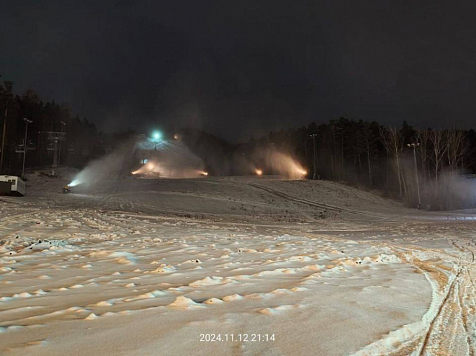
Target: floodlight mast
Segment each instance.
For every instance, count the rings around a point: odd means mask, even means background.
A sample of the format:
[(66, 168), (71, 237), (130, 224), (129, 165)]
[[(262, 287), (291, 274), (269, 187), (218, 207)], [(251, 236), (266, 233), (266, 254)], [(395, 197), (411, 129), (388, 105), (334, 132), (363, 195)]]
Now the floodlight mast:
[(310, 137), (312, 137), (313, 141), (313, 180), (316, 180), (317, 178), (317, 163), (316, 144), (316, 140), (317, 134), (315, 133), (311, 134)]
[(157, 143), (160, 142), (161, 136), (162, 136), (160, 131), (155, 131), (154, 133), (153, 131), (152, 141), (154, 142), (155, 146), (155, 148), (153, 149), (157, 150)]
[(8, 109), (9, 99), (11, 96), (11, 87), (12, 83), (10, 82), (9, 81), (10, 85), (6, 83), (9, 92), (6, 98), (5, 102), (4, 115), (3, 126), (0, 155), (0, 173), (5, 173), (3, 172), (4, 156), (6, 140), (7, 123)]
[[(58, 166), (58, 142), (60, 142), (65, 139), (66, 132), (60, 131), (62, 132), (53, 132), (49, 131), (45, 132), (39, 132), (48, 134), (48, 140), (53, 142), (53, 146), (54, 148), (52, 149), (54, 152), (52, 168), (52, 173), (53, 177), (56, 173), (55, 170)], [(50, 150), (49, 147), (48, 150)]]
[(417, 164), (416, 153), (416, 147), (420, 146), (420, 143), (410, 143), (412, 144), (407, 144), (407, 146), (413, 148), (414, 163), (415, 171), (415, 175), (417, 187), (418, 204), (417, 208), (420, 209), (421, 207), (421, 201), (420, 192), (419, 181)]
[[(61, 163), (61, 158), (62, 144), (62, 140), (60, 140), (59, 143), (58, 161), (58, 165), (62, 164)], [(60, 121), (61, 127), (61, 133), (63, 133), (63, 130), (66, 125), (66, 124), (64, 121)]]
[(24, 120), (26, 124), (25, 131), (24, 145), (23, 150), (24, 151), (22, 169), (22, 177), (24, 180), (25, 176), (25, 164), (26, 160), (27, 144), (27, 138), (28, 128), (28, 124), (33, 122), (33, 121), (26, 118), (22, 119)]

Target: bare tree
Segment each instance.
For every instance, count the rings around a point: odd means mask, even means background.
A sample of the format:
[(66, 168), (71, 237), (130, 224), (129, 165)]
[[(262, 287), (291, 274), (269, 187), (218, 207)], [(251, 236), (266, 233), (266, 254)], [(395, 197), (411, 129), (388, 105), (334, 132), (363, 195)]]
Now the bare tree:
[(402, 137), (396, 127), (391, 126), (388, 130), (380, 129), (381, 140), (387, 151), (387, 153), (391, 153), (395, 160), (396, 171), (399, 185), (399, 196), (403, 198), (403, 193), (406, 188), (403, 176), (401, 165), (401, 154), (403, 147)]
[(447, 156), (448, 165), (453, 171), (457, 169), (460, 164), (462, 164), (464, 155), (466, 154), (468, 146), (465, 137), (464, 131), (454, 128), (446, 132), (447, 148), (446, 152)]
[(448, 148), (448, 145), (443, 131), (439, 130), (433, 130), (430, 135), (430, 139), (432, 143), (433, 149), (433, 156), (435, 179), (435, 195), (438, 196), (438, 186), (439, 172), (441, 168), (443, 161), (444, 156)]
[(370, 123), (365, 122), (364, 124), (363, 122), (363, 141), (366, 153), (368, 170), (369, 182), (370, 186), (374, 185), (373, 184), (372, 165), (372, 157), (374, 149), (375, 140), (375, 136), (373, 135), (372, 128)]
[(417, 139), (420, 144), (417, 149), (418, 152), (421, 159), (421, 164), (423, 175), (423, 179), (426, 181), (429, 177), (429, 154), (428, 154), (430, 142), (430, 138), (431, 130), (427, 129), (428, 130), (417, 130)]
[(380, 126), (379, 127), (380, 141), (384, 147), (385, 149), (387, 158), (386, 163), (386, 190), (388, 194), (389, 188), (389, 172), (388, 165), (390, 153), (390, 141), (388, 131), (384, 127)]

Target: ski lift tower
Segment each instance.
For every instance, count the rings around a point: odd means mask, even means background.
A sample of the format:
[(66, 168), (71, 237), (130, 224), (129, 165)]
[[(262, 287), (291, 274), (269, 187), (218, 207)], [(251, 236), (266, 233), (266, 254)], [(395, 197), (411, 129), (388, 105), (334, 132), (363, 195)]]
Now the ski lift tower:
[(54, 144), (52, 148), (48, 147), (47, 150), (50, 151), (54, 151), (53, 161), (52, 168), (52, 173), (53, 177), (55, 174), (55, 170), (58, 166), (58, 144), (66, 139), (66, 132), (57, 132), (50, 131), (46, 132), (42, 132), (46, 134), (47, 134), (47, 140)]

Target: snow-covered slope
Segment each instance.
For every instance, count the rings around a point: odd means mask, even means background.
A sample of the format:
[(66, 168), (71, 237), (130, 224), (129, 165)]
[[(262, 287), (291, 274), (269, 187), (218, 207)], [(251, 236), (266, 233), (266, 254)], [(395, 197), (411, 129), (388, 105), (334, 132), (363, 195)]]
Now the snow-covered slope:
[[(426, 354), (468, 354), (474, 344), (474, 296), (472, 251), (475, 226), (474, 221), (442, 220), (439, 215), (419, 212), (421, 219), (410, 218), (415, 213), (397, 203), (345, 186), (328, 182), (289, 181), (272, 178), (233, 177), (184, 180), (129, 179), (103, 183), (92, 190), (77, 189), (73, 194), (61, 194), (61, 188), (69, 179), (37, 176), (29, 180), (29, 196), (22, 198), (0, 197), (0, 354), (15, 355), (191, 355), (271, 355)], [(448, 327), (454, 332), (451, 336), (442, 338)]]
[(50, 205), (64, 205), (70, 207), (94, 207), (102, 209), (157, 214), (170, 214), (221, 218), (232, 217), (237, 220), (244, 220), (294, 222), (318, 222), (323, 223), (325, 219), (363, 220), (364, 216), (368, 220), (388, 218), (388, 214), (382, 216), (381, 213), (409, 213), (401, 205), (390, 200), (381, 198), (374, 194), (340, 184), (324, 181), (285, 180), (278, 177), (223, 177), (192, 179), (150, 179), (132, 178), (103, 182), (92, 187), (77, 186), (72, 189), (75, 194), (62, 196), (61, 187), (70, 181), (72, 175), (65, 174), (67, 178), (51, 178), (36, 174), (29, 182), (29, 196), (26, 200), (40, 201)]

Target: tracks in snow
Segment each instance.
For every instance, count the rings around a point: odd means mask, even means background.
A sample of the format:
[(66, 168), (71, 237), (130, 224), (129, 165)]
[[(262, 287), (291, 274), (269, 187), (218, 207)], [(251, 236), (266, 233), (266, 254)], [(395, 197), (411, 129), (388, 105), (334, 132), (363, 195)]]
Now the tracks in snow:
[(474, 253), (469, 247), (467, 242), (464, 247), (460, 245), (458, 240), (453, 240), (452, 243), (461, 253), (461, 257), (456, 275), (448, 289), (448, 293), (442, 302), (436, 316), (431, 323), (425, 336), (419, 355), (475, 355), (476, 349), (476, 291), (473, 276), (475, 272)]
[[(472, 356), (476, 355), (476, 290), (473, 276), (476, 275), (476, 265), (473, 258), (474, 253), (470, 247), (475, 245), (467, 239), (454, 239), (449, 242), (460, 251), (459, 257), (442, 251), (424, 249), (415, 247), (405, 248), (391, 248), (405, 262), (412, 265), (419, 271), (425, 275), (433, 290), (432, 303), (420, 322), (408, 325), (404, 325), (399, 329), (393, 331), (380, 339), (358, 351), (355, 355), (371, 355), (375, 354), (398, 355), (416, 355), (420, 356), (439, 355), (452, 356), (467, 355)], [(454, 263), (454, 268), (449, 267), (448, 263)]]
[(475, 355), (475, 314), (475, 291), (471, 279), (470, 269), (466, 266), (462, 266), (459, 270), (456, 276), (450, 286), (446, 296), (443, 300), (436, 316), (430, 324), (427, 332), (424, 337), (419, 355)]
[(273, 188), (259, 184), (254, 183), (250, 183), (250, 185), (258, 189), (262, 190), (279, 197), (284, 199), (307, 205), (340, 213), (347, 213), (362, 216), (376, 218), (382, 220), (387, 220), (389, 216), (385, 216), (373, 213), (359, 211), (351, 209), (344, 208), (336, 206), (317, 202), (295, 197)]

